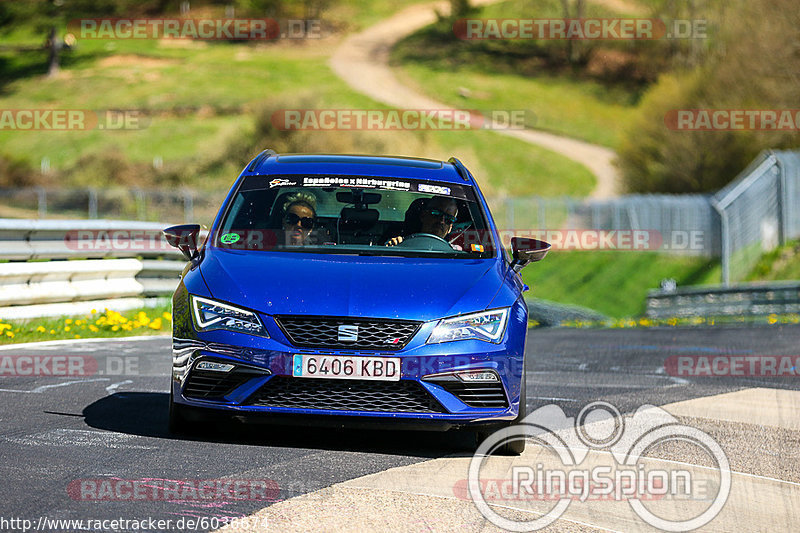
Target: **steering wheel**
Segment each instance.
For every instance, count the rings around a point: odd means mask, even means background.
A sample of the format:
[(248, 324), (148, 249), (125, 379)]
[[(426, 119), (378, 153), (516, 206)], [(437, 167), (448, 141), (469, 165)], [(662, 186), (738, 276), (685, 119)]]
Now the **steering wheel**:
[(450, 252), (454, 251), (453, 247), (444, 239), (436, 235), (427, 233), (414, 233), (404, 238), (404, 240), (396, 246), (433, 251)]

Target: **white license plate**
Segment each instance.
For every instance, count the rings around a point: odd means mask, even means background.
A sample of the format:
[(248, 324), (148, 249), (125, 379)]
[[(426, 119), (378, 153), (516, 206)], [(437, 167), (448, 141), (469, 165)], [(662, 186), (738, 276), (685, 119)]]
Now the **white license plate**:
[(395, 381), (400, 381), (400, 373), (401, 367), (400, 358), (341, 356), (294, 354), (293, 359), (293, 376), (308, 378), (348, 379)]

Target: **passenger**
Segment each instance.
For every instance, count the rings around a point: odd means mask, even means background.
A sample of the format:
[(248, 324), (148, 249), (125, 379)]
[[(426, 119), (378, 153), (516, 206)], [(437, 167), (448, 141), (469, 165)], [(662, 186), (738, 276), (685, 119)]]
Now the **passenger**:
[[(430, 199), (420, 213), (420, 231), (415, 233), (431, 234), (443, 239), (451, 232), (453, 224), (457, 220), (458, 210), (456, 201), (451, 198), (437, 196)], [(394, 246), (403, 242), (403, 236), (396, 236), (388, 240), (386, 246)]]
[(317, 201), (315, 196), (308, 193), (302, 192), (289, 196), (283, 208), (284, 214), (282, 220), (282, 225), (284, 232), (286, 245), (302, 246), (308, 243), (310, 235), (315, 226)]

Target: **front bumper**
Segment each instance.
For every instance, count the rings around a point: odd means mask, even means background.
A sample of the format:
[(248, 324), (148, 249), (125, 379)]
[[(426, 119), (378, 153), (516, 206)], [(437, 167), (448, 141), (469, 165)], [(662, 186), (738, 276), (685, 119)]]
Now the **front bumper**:
[[(367, 381), (292, 377), (292, 356), (300, 351), (262, 353), (251, 349), (229, 346), (204, 346), (198, 349), (187, 346), (186, 340), (175, 340), (172, 388), (174, 401), (185, 406), (234, 416), (246, 421), (262, 421), (311, 423), (314, 419), (323, 424), (329, 417), (334, 426), (354, 425), (352, 418), (359, 418), (367, 425), (389, 422), (399, 428), (418, 429), (447, 429), (458, 426), (494, 423), (513, 420), (517, 416), (522, 363), (516, 358), (494, 354), (476, 354), (418, 357), (392, 353), (384, 356), (401, 358), (401, 381)], [(501, 379), (496, 383), (467, 385), (457, 382), (429, 381), (431, 376), (468, 369), (494, 370)], [(197, 365), (204, 361), (233, 365), (226, 373), (198, 369)], [(501, 403), (502, 407), (476, 407), (476, 398), (490, 396), (495, 405)], [(334, 350), (324, 354), (337, 355)]]
[[(468, 340), (429, 345), (425, 343), (434, 324), (425, 324), (401, 351), (360, 350), (320, 350), (295, 347), (267, 314), (262, 317), (271, 337), (255, 337), (240, 333), (221, 330), (197, 333), (188, 314), (175, 304), (173, 349), (172, 396), (175, 403), (181, 405), (187, 416), (221, 415), (251, 422), (295, 423), (342, 427), (369, 427), (386, 425), (398, 429), (419, 429), (442, 430), (458, 427), (492, 426), (513, 421), (518, 415), (527, 323), (525, 310), (516, 308), (512, 312), (503, 341), (497, 344), (474, 340)], [(293, 377), (293, 358), (295, 354), (337, 355), (400, 358), (401, 381), (322, 380), (314, 378)], [(430, 380), (431, 376), (465, 370), (493, 370), (499, 378), (492, 391), (465, 391), (452, 383)], [(235, 366), (230, 372), (199, 371), (197, 363), (208, 361)], [(491, 397), (494, 401), (482, 404), (475, 398)], [(187, 301), (176, 294), (175, 303)]]

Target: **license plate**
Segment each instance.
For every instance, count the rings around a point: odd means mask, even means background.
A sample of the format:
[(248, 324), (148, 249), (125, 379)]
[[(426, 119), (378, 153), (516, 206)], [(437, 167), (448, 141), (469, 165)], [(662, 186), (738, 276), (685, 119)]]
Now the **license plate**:
[(338, 356), (295, 354), (293, 358), (293, 376), (308, 378), (348, 379), (395, 381), (400, 381), (400, 358), (372, 357)]

